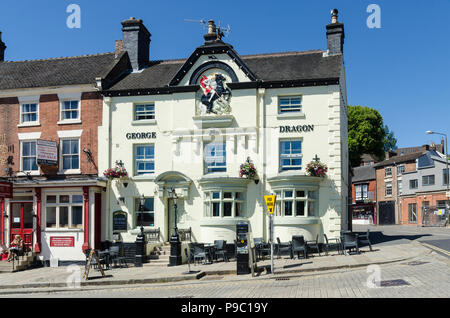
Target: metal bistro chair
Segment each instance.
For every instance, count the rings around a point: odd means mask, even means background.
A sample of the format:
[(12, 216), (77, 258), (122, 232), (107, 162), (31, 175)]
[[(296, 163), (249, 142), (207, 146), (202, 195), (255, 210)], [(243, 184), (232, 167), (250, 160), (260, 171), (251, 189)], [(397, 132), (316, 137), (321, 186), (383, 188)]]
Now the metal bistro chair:
[(126, 260), (126, 258), (122, 255), (120, 246), (111, 246), (110, 248), (111, 256), (111, 260), (116, 268), (117, 264), (122, 268), (122, 264), (125, 264), (126, 267), (128, 267)]
[(300, 257), (300, 252), (303, 252), (305, 260), (306, 258), (307, 260), (307, 246), (303, 236), (294, 236), (293, 235), (291, 245), (292, 243), (291, 254), (291, 258), (293, 259), (296, 252), (299, 259)]
[(319, 234), (317, 234), (316, 239), (315, 241), (307, 241), (306, 243), (308, 248), (311, 248), (317, 250), (317, 251), (320, 257), (320, 251), (319, 244), (318, 239), (319, 241)]
[(359, 254), (358, 238), (358, 234), (349, 232), (344, 232), (342, 235), (342, 242), (344, 254), (345, 256), (346, 254), (347, 247), (350, 251), (348, 252), (350, 253), (353, 248), (357, 250), (355, 251)]
[(214, 255), (217, 262), (218, 256), (222, 256), (223, 260), (228, 262), (228, 258), (226, 254), (226, 241), (224, 240), (215, 240), (214, 243), (215, 250)]
[(194, 264), (196, 264), (196, 261), (200, 259), (200, 260), (202, 259), (206, 261), (207, 257), (205, 249), (204, 244), (200, 243), (195, 243), (197, 244), (193, 244), (193, 254)]
[(324, 234), (325, 242), (324, 246), (325, 248), (326, 255), (328, 255), (328, 254), (330, 247), (337, 247), (338, 254), (342, 253), (341, 252), (341, 243), (339, 239), (337, 238), (328, 238), (326, 234)]
[(290, 254), (292, 247), (290, 242), (288, 243), (281, 243), (281, 242), (278, 236), (277, 238), (277, 242), (276, 249), (278, 258), (280, 258), (280, 255), (284, 252), (289, 252)]
[(374, 251), (373, 250), (371, 246), (371, 243), (369, 239), (370, 230), (368, 228), (366, 234), (360, 235), (358, 236), (359, 242), (360, 243), (368, 244), (370, 249), (370, 251)]

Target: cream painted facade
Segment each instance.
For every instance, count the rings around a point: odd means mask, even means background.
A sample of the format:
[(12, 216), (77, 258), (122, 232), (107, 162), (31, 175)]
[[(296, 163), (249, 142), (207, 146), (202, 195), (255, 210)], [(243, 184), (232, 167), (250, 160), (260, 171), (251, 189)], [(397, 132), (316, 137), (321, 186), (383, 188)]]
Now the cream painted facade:
[[(347, 103), (344, 66), (342, 64), (339, 84), (280, 88), (243, 88), (231, 89), (231, 113), (223, 115), (199, 115), (197, 108), (202, 90), (140, 96), (133, 94), (122, 96), (104, 97), (103, 118), (99, 133), (99, 172), (114, 167), (117, 161), (121, 161), (130, 175), (126, 188), (123, 181), (115, 180), (108, 183), (105, 212), (102, 216), (102, 240), (113, 240), (113, 225), (112, 216), (115, 211), (124, 211), (127, 216), (127, 230), (120, 233), (123, 242), (135, 242), (140, 226), (135, 207), (135, 201), (143, 194), (154, 199), (154, 225), (144, 229), (160, 228), (162, 241), (169, 241), (175, 213), (167, 193), (174, 187), (178, 196), (177, 224), (179, 229), (192, 228), (192, 240), (205, 243), (220, 239), (234, 242), (236, 223), (243, 221), (248, 222), (254, 237), (269, 238), (268, 217), (263, 195), (277, 193), (279, 201), (278, 210), (284, 206), (280, 196), (291, 191), (295, 193), (311, 193), (311, 215), (295, 216), (295, 211), (289, 216), (275, 215), (274, 220), (274, 238), (279, 237), (281, 241), (289, 241), (293, 235), (304, 235), (306, 240), (313, 240), (319, 234), (319, 241), (323, 242), (323, 233), (330, 237), (338, 237), (340, 231), (346, 229), (347, 223), (348, 157), (347, 132)], [(240, 193), (242, 215), (235, 217), (235, 204), (232, 209), (232, 216), (214, 216), (208, 215), (206, 195), (213, 192), (228, 193)], [(280, 140), (301, 140), (302, 170), (280, 171)], [(205, 145), (213, 140), (226, 142), (226, 172), (216, 172), (206, 173), (204, 159)], [(152, 144), (154, 148), (154, 173), (142, 176), (136, 175), (135, 145)], [(279, 99), (284, 96), (301, 96), (301, 113), (279, 114)], [(306, 165), (317, 156), (330, 168), (325, 178), (312, 177), (305, 174)], [(225, 54), (216, 54), (214, 60), (224, 63), (234, 71), (239, 83), (251, 82), (248, 76), (231, 57)], [(239, 177), (239, 167), (249, 157), (255, 165), (259, 178), (259, 183)], [(134, 121), (136, 104), (154, 103), (154, 119)], [(187, 86), (193, 73), (211, 60), (206, 55), (199, 58), (177, 85)], [(283, 127), (310, 125), (307, 131), (282, 132)], [(129, 139), (133, 133), (147, 133), (144, 138)], [(223, 215), (223, 208), (223, 201), (219, 212)], [(203, 72), (211, 75), (210, 69)]]

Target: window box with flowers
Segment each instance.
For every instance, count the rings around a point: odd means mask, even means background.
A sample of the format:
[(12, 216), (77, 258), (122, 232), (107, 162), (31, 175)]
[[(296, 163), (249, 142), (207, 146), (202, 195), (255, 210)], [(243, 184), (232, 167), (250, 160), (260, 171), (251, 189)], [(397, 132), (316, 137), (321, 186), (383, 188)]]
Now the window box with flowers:
[(254, 181), (257, 185), (259, 182), (256, 169), (254, 165), (251, 161), (249, 157), (248, 157), (245, 163), (241, 164), (239, 174), (239, 175), (242, 179), (244, 177), (248, 179), (254, 180)]
[(327, 174), (328, 169), (327, 165), (318, 161), (312, 161), (306, 165), (306, 173), (307, 171), (308, 175), (318, 177), (326, 177), (326, 172)]

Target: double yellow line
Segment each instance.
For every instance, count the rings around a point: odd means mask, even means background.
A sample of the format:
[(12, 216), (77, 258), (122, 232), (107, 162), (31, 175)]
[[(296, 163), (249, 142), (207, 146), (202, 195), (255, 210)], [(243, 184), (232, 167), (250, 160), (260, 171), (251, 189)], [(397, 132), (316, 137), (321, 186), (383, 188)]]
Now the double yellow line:
[(428, 243), (420, 242), (420, 243), (426, 247), (427, 247), (434, 250), (444, 254), (448, 256), (450, 256), (450, 252), (445, 250), (429, 244)]

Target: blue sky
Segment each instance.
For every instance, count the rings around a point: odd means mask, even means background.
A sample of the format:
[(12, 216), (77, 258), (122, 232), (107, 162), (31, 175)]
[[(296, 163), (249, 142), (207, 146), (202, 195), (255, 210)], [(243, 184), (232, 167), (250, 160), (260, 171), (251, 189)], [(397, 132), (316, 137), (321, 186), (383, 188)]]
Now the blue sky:
[[(325, 25), (330, 21), (330, 9), (339, 8), (339, 20), (345, 24), (345, 38), (344, 57), (347, 75), (348, 104), (353, 105), (365, 105), (377, 109), (398, 140), (398, 147), (416, 146), (432, 142), (440, 142), (440, 136), (425, 134), (426, 129), (444, 133), (450, 138), (450, 56), (449, 25), (450, 0), (415, 1), (391, 0), (290, 1), (284, 0), (273, 1), (261, 0), (196, 1), (102, 0), (60, 0), (22, 1), (0, 0), (0, 29), (3, 33), (2, 38), (7, 45), (6, 60), (35, 59), (109, 52), (114, 51), (114, 40), (121, 39), (121, 21), (133, 16), (142, 19), (152, 34), (150, 59), (187, 58), (195, 48), (203, 43), (202, 35), (205, 31), (200, 23), (188, 23), (183, 19), (213, 19), (225, 26), (230, 24), (231, 32), (225, 41), (233, 45), (239, 54), (247, 54), (318, 49), (326, 49)], [(73, 3), (81, 6), (81, 29), (70, 29), (66, 26), (67, 6)], [(366, 12), (367, 6), (373, 3), (381, 7), (381, 29), (369, 29), (365, 23), (370, 14)]]

